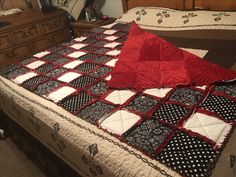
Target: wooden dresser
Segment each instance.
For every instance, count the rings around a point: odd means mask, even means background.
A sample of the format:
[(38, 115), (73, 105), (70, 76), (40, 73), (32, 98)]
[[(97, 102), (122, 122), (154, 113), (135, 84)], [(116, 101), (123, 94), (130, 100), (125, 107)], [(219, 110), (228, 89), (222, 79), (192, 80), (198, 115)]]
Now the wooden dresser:
[(0, 28), (0, 66), (6, 65), (15, 61), (24, 59), (24, 58), (28, 57), (34, 53), (45, 49), (49, 47), (57, 45), (59, 43), (64, 42), (70, 40), (70, 36), (69, 31), (67, 27), (65, 17), (65, 13), (61, 10), (55, 10), (51, 12), (44, 13), (30, 9), (32, 10), (27, 10), (19, 14), (12, 15), (0, 18), (1, 21), (6, 21), (11, 23), (11, 24)]

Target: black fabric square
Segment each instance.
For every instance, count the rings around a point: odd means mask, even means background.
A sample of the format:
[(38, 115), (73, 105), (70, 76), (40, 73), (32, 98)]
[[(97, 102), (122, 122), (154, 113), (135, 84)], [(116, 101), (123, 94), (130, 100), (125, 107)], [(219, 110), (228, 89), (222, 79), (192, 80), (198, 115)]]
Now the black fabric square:
[(124, 134), (124, 138), (127, 142), (130, 145), (134, 146), (140, 150), (152, 156), (155, 156), (155, 152), (158, 147), (164, 142), (167, 136), (170, 132), (171, 130), (170, 128), (160, 124), (157, 120), (151, 119), (149, 119), (137, 126), (129, 130)]
[(11, 65), (7, 65), (1, 68), (0, 69), (0, 75), (4, 75), (13, 71), (16, 69), (20, 68), (22, 66), (15, 64), (9, 64)]
[(88, 43), (86, 44), (95, 43), (93, 42), (97, 41), (97, 39), (92, 37), (90, 37), (88, 38), (84, 40), (83, 39), (83, 43)]
[(117, 24), (111, 27), (111, 29), (119, 30), (128, 32), (130, 28), (130, 24), (125, 24), (117, 23)]
[(100, 40), (105, 38), (109, 36), (110, 35), (102, 34), (98, 34), (100, 35), (96, 35), (95, 38)]
[(79, 112), (78, 117), (79, 117), (91, 123), (95, 124), (97, 120), (98, 120), (103, 117), (109, 113), (115, 108), (114, 106), (103, 102), (97, 101), (96, 102), (89, 105), (84, 108)]
[(16, 77), (24, 74), (28, 71), (30, 71), (28, 68), (20, 67), (16, 69), (11, 71), (11, 72), (6, 73), (4, 77), (6, 76), (8, 78), (12, 79), (16, 78)]
[(93, 37), (97, 34), (90, 31), (88, 32), (83, 32), (82, 36), (85, 37)]
[(227, 84), (223, 85), (219, 85), (215, 87), (215, 91), (216, 91), (226, 94), (235, 98), (236, 98), (236, 82), (234, 82)]
[(172, 167), (173, 169), (177, 171), (182, 175), (188, 177), (198, 176), (205, 177), (209, 176), (211, 168), (218, 153), (218, 151), (215, 151), (210, 145), (203, 141), (195, 137), (191, 137), (191, 136), (184, 132), (178, 132), (180, 133), (175, 133), (173, 137), (167, 145), (161, 152), (161, 153), (157, 155), (157, 159), (168, 166)]
[(107, 87), (105, 82), (99, 82), (97, 83), (88, 89), (92, 92), (92, 93), (96, 95), (100, 95), (106, 92), (108, 88), (109, 87)]
[(76, 50), (69, 48), (65, 48), (56, 52), (62, 55), (67, 55), (74, 52)]
[(52, 62), (58, 59), (59, 58), (63, 57), (62, 56), (55, 53), (56, 54), (49, 54), (43, 57), (43, 60), (47, 61)]
[(40, 83), (48, 80), (48, 78), (43, 76), (36, 76), (34, 77), (29, 79), (22, 83), (21, 85), (25, 88), (29, 90), (33, 91), (36, 86)]
[(93, 99), (94, 98), (89, 95), (83, 92), (81, 92), (81, 93), (67, 97), (59, 102), (60, 107), (61, 106), (67, 110), (71, 112), (76, 112), (83, 106)]
[(94, 50), (98, 48), (97, 47), (90, 45), (88, 46), (83, 47), (80, 49), (81, 51), (90, 52)]
[(119, 31), (114, 34), (114, 35), (118, 37), (126, 36), (128, 34), (125, 32)]
[(83, 63), (79, 65), (76, 69), (78, 71), (87, 73), (94, 69), (95, 68), (99, 66), (99, 65), (92, 63)]
[(91, 31), (91, 32), (96, 33), (102, 33), (107, 29), (105, 29), (101, 27), (96, 27), (98, 28), (93, 28)]
[(177, 88), (172, 95), (171, 94), (170, 100), (173, 100), (183, 104), (191, 106), (196, 105), (201, 98), (202, 98), (203, 94), (203, 93), (197, 90), (196, 90), (189, 88)]
[(121, 43), (125, 42), (127, 38), (125, 37), (121, 37), (117, 39), (114, 41)]
[(47, 77), (55, 77), (63, 73), (69, 71), (67, 69), (63, 68), (58, 68), (56, 69), (55, 69), (45, 74)]
[(69, 83), (75, 87), (82, 88), (93, 83), (96, 79), (90, 76), (86, 76), (88, 75), (84, 76), (81, 76), (78, 78), (72, 81), (73, 82)]
[(94, 51), (95, 53), (99, 54), (103, 54), (109, 51), (110, 50), (112, 49), (109, 48), (102, 47)]
[(92, 73), (90, 75), (94, 77), (99, 77), (97, 78), (102, 77), (107, 73), (111, 71), (111, 69), (107, 67), (101, 67), (97, 69)]
[(105, 63), (114, 58), (111, 57), (106, 55), (104, 55), (99, 57), (95, 59), (94, 58), (94, 62), (99, 63)]
[(214, 112), (221, 116), (226, 120), (236, 120), (236, 102), (233, 101), (229, 99), (225, 98), (222, 96), (211, 95), (200, 105), (200, 109), (201, 108), (208, 110), (212, 112)]
[(61, 82), (55, 81), (56, 80), (51, 80), (46, 82), (45, 82), (39, 85), (38, 86), (34, 91), (35, 93), (41, 96), (43, 96), (49, 93), (54, 89), (60, 85), (61, 85)]
[(52, 63), (56, 64), (61, 65), (66, 63), (70, 61), (70, 59), (65, 57), (61, 57), (63, 58), (59, 58)]
[(93, 44), (93, 46), (102, 47), (106, 44), (110, 42), (102, 40), (101, 40), (98, 41)]
[(99, 56), (99, 55), (92, 53), (88, 53), (90, 54), (86, 54), (78, 58), (79, 60), (86, 61), (92, 60), (97, 57)]
[(150, 109), (158, 103), (158, 101), (157, 100), (147, 96), (143, 95), (139, 95), (137, 96), (131, 101), (127, 107), (130, 109), (140, 113), (143, 114), (147, 113)]
[(42, 73), (46, 73), (54, 69), (56, 67), (52, 64), (45, 64), (41, 66), (36, 69), (37, 71)]
[(59, 50), (63, 49), (63, 46), (53, 46), (55, 47), (51, 47), (48, 49), (47, 50), (51, 52), (55, 52)]
[(62, 44), (62, 46), (66, 46), (64, 47), (63, 48), (67, 47), (71, 47), (73, 45), (77, 43), (78, 42), (73, 40)]
[(35, 59), (37, 58), (32, 57), (30, 58), (28, 58), (22, 61), (20, 61), (21, 64), (26, 65), (27, 65), (37, 60)]
[(152, 116), (152, 117), (156, 119), (165, 121), (171, 124), (175, 124), (188, 113), (188, 109), (182, 106), (173, 104), (162, 104), (156, 109)]

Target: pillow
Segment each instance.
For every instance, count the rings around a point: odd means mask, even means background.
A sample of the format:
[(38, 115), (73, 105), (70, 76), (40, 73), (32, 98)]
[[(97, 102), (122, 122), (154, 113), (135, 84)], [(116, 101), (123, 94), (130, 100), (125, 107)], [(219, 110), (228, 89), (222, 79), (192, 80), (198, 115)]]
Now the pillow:
[(209, 11), (204, 10), (184, 11), (171, 9), (167, 8), (157, 7), (137, 7), (130, 10), (117, 19), (117, 22), (125, 23), (135, 21), (143, 29), (155, 31), (159, 36), (179, 37), (199, 39), (217, 39), (236, 40), (236, 12)]

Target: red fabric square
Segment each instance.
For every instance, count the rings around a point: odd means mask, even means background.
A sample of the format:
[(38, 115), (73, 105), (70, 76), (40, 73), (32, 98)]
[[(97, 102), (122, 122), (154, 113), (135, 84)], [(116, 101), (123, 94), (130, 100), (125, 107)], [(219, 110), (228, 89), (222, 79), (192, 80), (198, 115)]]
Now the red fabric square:
[(111, 87), (120, 89), (125, 88), (132, 88), (138, 90), (149, 88), (166, 87), (173, 87), (179, 85), (208, 85), (218, 81), (227, 80), (231, 80), (236, 78), (236, 73), (232, 71), (206, 61), (197, 56), (179, 48), (159, 37), (143, 30), (135, 23), (132, 23), (128, 37), (120, 54), (115, 67), (113, 70), (111, 80), (107, 84)]

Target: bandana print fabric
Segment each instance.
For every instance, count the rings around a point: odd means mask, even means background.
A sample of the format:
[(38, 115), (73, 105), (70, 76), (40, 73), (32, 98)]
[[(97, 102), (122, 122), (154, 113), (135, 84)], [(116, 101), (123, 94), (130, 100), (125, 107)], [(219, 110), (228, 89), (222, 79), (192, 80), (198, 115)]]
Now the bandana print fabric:
[[(186, 177), (199, 176), (208, 177), (225, 143), (236, 123), (235, 117), (236, 113), (236, 87), (235, 82), (225, 82), (208, 85), (204, 88), (193, 85), (183, 86), (163, 87), (155, 87), (138, 89), (134, 89), (133, 75), (128, 72), (125, 73), (125, 77), (131, 78), (130, 82), (119, 81), (125, 89), (123, 90), (109, 87), (110, 83), (111, 75), (117, 72), (116, 68), (123, 60), (119, 57), (126, 55), (125, 43), (129, 33), (129, 29), (132, 28), (132, 24), (115, 24), (109, 27), (102, 27), (96, 28), (80, 37), (68, 42), (36, 54), (32, 57), (18, 63), (13, 64), (0, 68), (0, 74), (7, 79), (14, 81), (15, 78), (23, 76), (28, 73), (35, 73), (34, 77), (25, 78), (22, 83), (18, 83), (20, 86), (60, 106), (80, 119), (94, 125), (127, 144), (129, 151), (136, 149), (154, 160), (158, 161)], [(141, 52), (143, 57), (141, 63), (155, 62), (147, 54)], [(169, 67), (172, 74), (165, 77), (174, 80), (176, 76), (181, 79), (186, 79), (172, 72), (174, 64)], [(144, 85), (148, 84), (148, 76), (141, 80), (139, 76), (136, 81)], [(177, 53), (174, 52), (174, 57), (185, 55), (176, 48), (172, 46)], [(153, 70), (148, 63), (147, 71)], [(129, 67), (133, 67), (134, 63), (128, 63)], [(219, 128), (222, 131), (214, 131)], [(139, 75), (143, 74), (141, 69)], [(153, 52), (152, 47), (149, 51)], [(184, 64), (179, 61), (180, 65)], [(163, 66), (168, 64), (164, 63)]]

